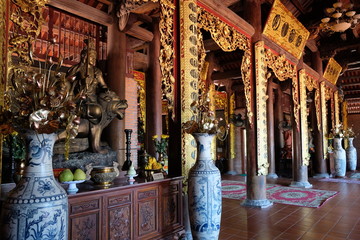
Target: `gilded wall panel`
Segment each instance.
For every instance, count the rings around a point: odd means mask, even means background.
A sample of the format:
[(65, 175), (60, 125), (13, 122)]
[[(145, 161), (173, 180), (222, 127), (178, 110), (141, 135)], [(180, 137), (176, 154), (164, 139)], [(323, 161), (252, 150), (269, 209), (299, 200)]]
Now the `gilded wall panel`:
[[(8, 2), (7, 0), (6, 1), (1, 3), (0, 6), (0, 107), (4, 106), (4, 93), (6, 85), (7, 63), (7, 39), (6, 35), (7, 25), (5, 19), (6, 19)], [(1, 185), (2, 173), (2, 143), (3, 137), (0, 133), (0, 183)]]
[(327, 139), (328, 135), (327, 126), (327, 116), (326, 97), (326, 88), (325, 81), (322, 81), (320, 84), (320, 89), (321, 107), (321, 115), (322, 123), (323, 141), (323, 151), (325, 156), (326, 156), (328, 149), (328, 143)]
[[(235, 131), (235, 126), (234, 124), (230, 124), (229, 132), (230, 142), (230, 159), (234, 159), (236, 158), (235, 147), (236, 136)], [(230, 115), (234, 114), (235, 104), (235, 93), (234, 93), (230, 95), (229, 108)], [(230, 118), (227, 115), (228, 119)]]
[(300, 112), (301, 134), (301, 143), (302, 161), (302, 165), (304, 166), (308, 166), (309, 164), (309, 160), (310, 158), (308, 149), (309, 149), (308, 123), (307, 118), (308, 113), (307, 104), (306, 97), (307, 99), (306, 88), (306, 84), (308, 76), (306, 74), (305, 69), (301, 69), (299, 73), (300, 105)]
[(335, 91), (334, 94), (334, 109), (335, 125), (333, 126), (340, 124), (340, 112), (339, 99), (339, 95), (338, 91)]
[[(181, 83), (181, 121), (184, 123), (190, 120), (195, 120), (195, 114), (190, 107), (193, 102), (198, 100), (198, 81), (199, 77), (198, 54), (198, 50), (197, 41), (193, 41), (193, 39), (197, 39), (197, 8), (195, 0), (185, 0), (180, 2), (180, 43)], [(195, 162), (196, 156), (196, 142), (192, 136), (183, 132), (182, 135), (182, 171), (184, 178), (184, 182), (186, 185), (189, 170)], [(186, 191), (186, 186), (184, 190)]]
[(268, 161), (268, 149), (267, 126), (267, 98), (268, 100), (267, 91), (267, 79), (266, 77), (267, 73), (266, 69), (265, 55), (264, 42), (260, 41), (255, 44), (255, 66), (256, 88), (256, 108), (257, 146), (257, 175), (267, 175), (268, 173), (269, 162)]

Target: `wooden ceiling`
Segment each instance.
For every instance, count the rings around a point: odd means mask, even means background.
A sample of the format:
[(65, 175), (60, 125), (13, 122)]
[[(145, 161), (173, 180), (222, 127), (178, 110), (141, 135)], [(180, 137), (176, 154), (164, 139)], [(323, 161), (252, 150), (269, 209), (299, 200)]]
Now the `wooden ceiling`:
[[(337, 33), (331, 34), (319, 31), (318, 27), (321, 21), (325, 16), (325, 9), (331, 7), (337, 0), (282, 0), (282, 2), (292, 13), (311, 33), (304, 55), (304, 62), (311, 66), (311, 52), (319, 50), (323, 61), (323, 68), (324, 70), (329, 58), (334, 57), (336, 61), (340, 63), (343, 68), (343, 70), (337, 84), (343, 92), (344, 98), (349, 102), (349, 114), (360, 114), (360, 24), (354, 29), (350, 29), (342, 33)], [(212, 76), (216, 79), (222, 79), (226, 77), (230, 79), (239, 79), (240, 75), (238, 70), (241, 63), (233, 57), (240, 53), (226, 54), (222, 54), (210, 39), (205, 39), (205, 45), (208, 51), (213, 53), (221, 67), (218, 67)], [(146, 39), (138, 36), (133, 32), (128, 30), (127, 34), (130, 36), (129, 44), (136, 51), (140, 49), (135, 60), (139, 57), (140, 64), (133, 63), (143, 69), (147, 67), (146, 60), (146, 50), (148, 41), (151, 39), (151, 32), (149, 20), (143, 17), (137, 17), (133, 24), (138, 30), (143, 28), (144, 32), (148, 34)], [(149, 2), (132, 12), (138, 16), (158, 16), (158, 11), (159, 5)], [(244, 1), (238, 0), (222, 0), (221, 3), (244, 19)], [(105, 12), (110, 10), (112, 5), (110, 0), (77, 0)], [(263, 25), (265, 24), (267, 16), (274, 0), (262, 0)], [(353, 10), (360, 14), (360, 0), (339, 0), (345, 4), (354, 3)]]

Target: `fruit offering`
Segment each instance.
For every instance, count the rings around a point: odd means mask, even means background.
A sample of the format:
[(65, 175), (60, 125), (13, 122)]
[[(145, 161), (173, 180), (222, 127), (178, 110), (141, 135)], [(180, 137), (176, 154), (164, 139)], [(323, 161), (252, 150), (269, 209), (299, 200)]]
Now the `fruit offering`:
[(66, 182), (82, 180), (84, 180), (86, 179), (86, 175), (84, 171), (80, 169), (76, 169), (74, 172), (74, 173), (69, 169), (64, 169), (60, 174), (58, 178), (61, 183)]
[(148, 162), (145, 167), (146, 170), (151, 170), (151, 169), (155, 170), (160, 169), (162, 168), (162, 164), (158, 162), (157, 162), (155, 157), (149, 157)]

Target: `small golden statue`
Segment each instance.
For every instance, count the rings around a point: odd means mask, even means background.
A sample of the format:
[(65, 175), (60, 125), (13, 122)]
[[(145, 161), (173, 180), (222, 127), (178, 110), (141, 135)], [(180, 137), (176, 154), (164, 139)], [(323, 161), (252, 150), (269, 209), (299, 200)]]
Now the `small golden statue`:
[(84, 135), (88, 135), (93, 152), (103, 153), (107, 150), (101, 149), (100, 140), (103, 129), (116, 117), (121, 120), (124, 116), (124, 111), (128, 106), (126, 100), (121, 100), (119, 96), (114, 92), (109, 90), (104, 80), (101, 70), (96, 67), (96, 51), (94, 42), (86, 38), (85, 43), (87, 44), (81, 52), (81, 58), (80, 62), (69, 69), (65, 77), (71, 81), (70, 94), (79, 95), (84, 95), (84, 99), (81, 105), (82, 111), (81, 122), (79, 128), (79, 136)]

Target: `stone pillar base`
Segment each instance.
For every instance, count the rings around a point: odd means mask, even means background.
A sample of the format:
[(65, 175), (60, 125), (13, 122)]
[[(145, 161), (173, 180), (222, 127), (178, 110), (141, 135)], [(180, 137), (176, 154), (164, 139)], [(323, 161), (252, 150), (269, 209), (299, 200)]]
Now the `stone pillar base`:
[(273, 205), (273, 203), (267, 199), (259, 200), (253, 200), (247, 199), (240, 205), (247, 207), (264, 208), (265, 208), (269, 207)]
[(278, 176), (276, 173), (271, 173), (266, 176), (266, 177), (271, 179), (275, 179), (279, 177)]
[(305, 188), (312, 188), (312, 186), (308, 181), (304, 182), (300, 182), (292, 181), (290, 185), (290, 187), (294, 187)]
[(312, 177), (315, 178), (328, 178), (331, 176), (327, 173), (319, 173), (317, 174), (316, 174)]

